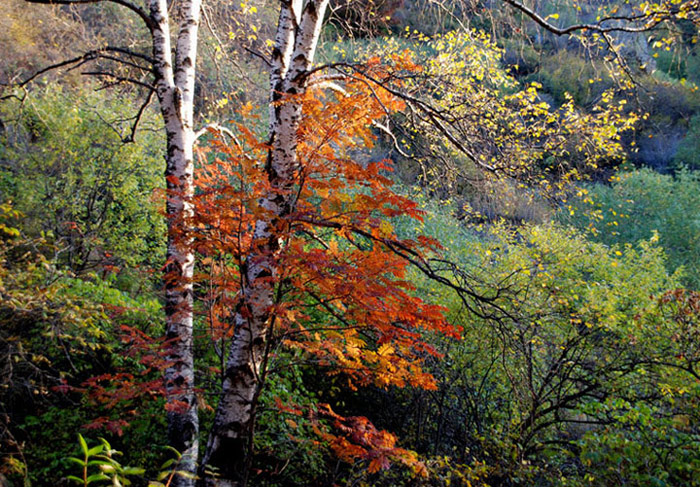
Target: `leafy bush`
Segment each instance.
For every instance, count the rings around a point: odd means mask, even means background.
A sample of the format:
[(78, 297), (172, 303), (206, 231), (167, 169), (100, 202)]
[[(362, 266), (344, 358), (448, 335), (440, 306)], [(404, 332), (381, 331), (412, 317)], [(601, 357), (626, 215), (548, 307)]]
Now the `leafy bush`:
[[(122, 326), (148, 332), (161, 321), (159, 301), (145, 293), (134, 299), (94, 274), (79, 279), (60, 269), (44, 255), (52, 253), (50, 241), (21, 237), (15, 226), (22, 216), (7, 205), (0, 205), (0, 350), (0, 440), (3, 446), (0, 456), (0, 471), (13, 479), (43, 486), (68, 473), (70, 467), (65, 460), (75, 432), (102, 414), (110, 415), (100, 400), (84, 395), (87, 380), (91, 377), (114, 372), (124, 365), (145, 375), (147, 371), (130, 352), (129, 343), (122, 342)], [(115, 441), (126, 452), (129, 462), (154, 465), (155, 454), (147, 446), (166, 441), (162, 401), (149, 397), (131, 399), (119, 413), (131, 420), (130, 434)]]
[[(666, 485), (688, 485), (698, 475), (700, 435), (692, 420), (700, 391), (689, 373), (682, 370), (686, 363), (698, 364), (697, 346), (688, 348), (678, 337), (687, 335), (686, 326), (697, 331), (697, 315), (687, 326), (669, 317), (665, 291), (678, 287), (680, 274), (669, 275), (663, 249), (652, 240), (612, 247), (586, 240), (581, 233), (554, 225), (524, 226), (515, 230), (496, 225), (474, 234), (443, 214), (430, 214), (423, 227), (402, 230), (429, 233), (434, 229), (450, 235), (446, 258), (460, 263), (460, 271), (453, 275), (448, 266), (442, 273), (486, 299), (482, 302), (463, 299), (417, 274), (413, 276), (421, 294), (451, 308), (450, 319), (463, 326), (462, 340), (433, 342), (445, 354), (433, 364), (432, 372), (439, 381), (438, 391), (363, 391), (362, 400), (371, 405), (366, 412), (376, 423), (391, 430), (426, 457), (430, 465), (445, 457), (447, 468), (439, 472), (440, 478), (455, 479), (478, 472), (479, 481), (471, 478), (473, 485), (599, 485), (611, 485), (613, 472), (630, 485), (653, 485), (653, 479), (666, 478)], [(398, 485), (397, 481), (377, 482), (368, 485)]]
[(660, 242), (668, 256), (668, 266), (670, 270), (683, 266), (684, 274), (683, 283), (693, 289), (700, 289), (700, 220), (694, 217), (700, 204), (700, 173), (683, 170), (675, 176), (659, 174), (647, 169), (621, 173), (613, 178), (612, 185), (585, 185), (570, 207), (560, 213), (560, 219), (582, 229), (588, 229), (594, 239), (609, 245), (636, 243), (643, 240), (653, 238), (657, 231)]
[(4, 133), (0, 135), (0, 193), (5, 201), (13, 201), (15, 208), (24, 214), (21, 230), (31, 236), (48, 235), (59, 248), (60, 261), (74, 271), (81, 272), (95, 267), (145, 264), (153, 268), (161, 266), (164, 256), (164, 221), (152, 199), (153, 191), (162, 185), (162, 145), (160, 137), (148, 132), (139, 135), (135, 143), (125, 144), (118, 132), (118, 122), (108, 123), (110, 119), (125, 119), (134, 115), (130, 107), (122, 102), (108, 101), (101, 92), (81, 91), (74, 93), (58, 88), (47, 88), (43, 94), (30, 94), (22, 105), (2, 105), (0, 115), (7, 121)]
[(538, 72), (527, 77), (525, 81), (536, 81), (542, 84), (542, 90), (553, 96), (557, 106), (566, 102), (566, 93), (572, 96), (577, 106), (591, 106), (604, 91), (612, 86), (613, 82), (607, 70), (600, 61), (593, 61), (578, 55), (574, 52), (563, 49), (542, 57), (539, 62), (539, 68)]

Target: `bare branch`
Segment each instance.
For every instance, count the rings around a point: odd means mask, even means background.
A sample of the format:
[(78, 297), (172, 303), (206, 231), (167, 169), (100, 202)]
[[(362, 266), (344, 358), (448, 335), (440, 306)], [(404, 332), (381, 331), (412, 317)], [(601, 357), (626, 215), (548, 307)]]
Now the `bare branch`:
[[(607, 33), (618, 32), (639, 33), (651, 30), (662, 22), (663, 18), (654, 13), (626, 17), (624, 16), (605, 17), (593, 24), (575, 24), (564, 28), (560, 28), (552, 24), (539, 14), (529, 7), (517, 0), (504, 0), (505, 3), (520, 11), (546, 30), (558, 36), (566, 35), (579, 31), (590, 31), (603, 34)], [(617, 25), (605, 26), (605, 24), (615, 21), (620, 23)], [(629, 25), (639, 23), (643, 24), (639, 26), (635, 26)], [(668, 16), (673, 15), (673, 12), (669, 11)]]
[(144, 71), (151, 72), (152, 74), (153, 70), (152, 67), (148, 67), (140, 65), (131, 61), (125, 60), (114, 56), (104, 55), (100, 55), (99, 58), (107, 60), (117, 62), (126, 66), (127, 66)]
[[(444, 275), (446, 271), (454, 273), (456, 266), (451, 263), (449, 269), (436, 269), (432, 263), (444, 263), (448, 261), (440, 259), (427, 259), (418, 251), (398, 240), (378, 237), (363, 229), (346, 225), (335, 221), (313, 219), (301, 215), (295, 218), (296, 221), (320, 227), (349, 230), (353, 233), (369, 240), (383, 245), (389, 250), (406, 261), (431, 280), (441, 284), (456, 292), (462, 303), (470, 312), (484, 319), (492, 319), (497, 320), (504, 316), (513, 319), (517, 319), (510, 312), (501, 306), (498, 302), (502, 290), (498, 290), (493, 294), (489, 296), (480, 293), (469, 287), (463, 282), (458, 282)], [(501, 314), (493, 314), (477, 308), (475, 304), (479, 306), (486, 305)]]
[(149, 106), (152, 100), (155, 90), (150, 90), (147, 95), (145, 101), (141, 105), (135, 117), (134, 123), (132, 124), (130, 134), (126, 137), (122, 139), (124, 143), (134, 142), (135, 138), (135, 134), (143, 114), (148, 106)]
[(229, 129), (216, 123), (210, 123), (203, 127), (194, 134), (194, 143), (196, 144), (201, 137), (207, 132), (212, 131), (219, 132), (219, 134), (225, 134), (233, 140), (237, 147), (241, 148), (242, 146), (240, 142), (233, 132)]
[[(131, 57), (135, 57), (143, 60), (147, 62), (152, 65), (156, 63), (155, 59), (147, 55), (133, 51), (129, 49), (121, 47), (111, 46), (106, 46), (100, 50), (107, 52), (114, 52), (123, 54)], [(152, 68), (149, 68), (150, 71), (156, 71)], [(145, 67), (141, 69), (146, 69)]]
[(368, 81), (380, 87), (389, 93), (404, 101), (412, 108), (416, 109), (427, 117), (431, 124), (439, 130), (449, 141), (456, 148), (470, 159), (475, 164), (491, 172), (498, 172), (496, 168), (485, 163), (480, 159), (454, 136), (445, 124), (447, 120), (442, 111), (436, 108), (425, 101), (401, 91), (393, 88), (381, 80), (379, 80), (365, 72), (358, 65), (337, 63), (333, 66), (337, 71), (343, 67), (348, 68), (363, 76), (360, 78), (355, 77), (346, 73), (344, 74), (347, 76), (369, 84)]
[[(18, 88), (23, 88), (34, 80), (46, 73), (53, 70), (58, 69), (62, 67), (72, 65), (80, 62), (85, 60), (87, 54), (82, 56), (81, 56), (50, 65), (38, 71), (23, 81), (15, 85)], [(0, 100), (4, 100), (13, 97), (13, 95), (4, 95)]]
[(272, 68), (272, 64), (268, 57), (264, 55), (258, 51), (250, 48), (244, 45), (241, 48), (250, 54), (260, 59), (266, 64), (268, 68)]
[(131, 83), (142, 87), (146, 89), (151, 91), (155, 91), (155, 87), (149, 84), (142, 81), (136, 79), (123, 76), (117, 75), (111, 72), (105, 71), (88, 71), (86, 72), (80, 73), (84, 75), (103, 77), (107, 78), (111, 78), (112, 83), (109, 86), (124, 83)]
[[(49, 65), (39, 70), (21, 82), (11, 85), (5, 85), (20, 88), (24, 87), (43, 75), (51, 71), (70, 66), (70, 69), (74, 69), (88, 62), (101, 58), (117, 62), (149, 72), (153, 73), (153, 68), (142, 66), (130, 61), (107, 55), (104, 53), (117, 53), (132, 57), (139, 58), (152, 64), (156, 63), (150, 57), (130, 50), (125, 48), (110, 46), (86, 52), (82, 55)], [(6, 100), (14, 95), (4, 95), (0, 100)], [(153, 87), (146, 85), (149, 89), (153, 89)]]
[(408, 159), (412, 157), (403, 150), (400, 146), (396, 137), (393, 133), (388, 126), (376, 121), (372, 123), (372, 126), (377, 128), (380, 130), (392, 139), (394, 149), (403, 157)]

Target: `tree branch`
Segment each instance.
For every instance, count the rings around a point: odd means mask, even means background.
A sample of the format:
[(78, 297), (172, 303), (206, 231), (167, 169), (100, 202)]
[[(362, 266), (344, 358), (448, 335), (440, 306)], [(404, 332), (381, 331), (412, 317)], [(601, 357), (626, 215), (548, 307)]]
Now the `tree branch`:
[(145, 100), (140, 107), (135, 117), (134, 123), (132, 124), (130, 134), (126, 137), (122, 139), (124, 143), (134, 142), (135, 138), (135, 134), (139, 123), (141, 119), (143, 114), (150, 103), (151, 103), (153, 95), (155, 92), (155, 90), (150, 90), (147, 95)]
[(402, 100), (425, 115), (433, 126), (437, 128), (439, 132), (443, 134), (454, 147), (466, 156), (475, 164), (491, 172), (496, 173), (498, 169), (485, 163), (455, 137), (445, 125), (446, 118), (441, 111), (424, 101), (399, 90), (390, 87), (387, 83), (377, 79), (365, 72), (358, 65), (339, 63), (335, 63), (332, 68), (340, 71), (341, 67), (349, 68), (359, 74), (364, 78), (359, 78), (346, 73), (344, 74), (349, 77), (366, 83), (369, 85), (368, 81), (378, 86)]
[(229, 129), (217, 123), (210, 123), (203, 127), (194, 134), (194, 143), (196, 144), (203, 135), (209, 131), (216, 131), (225, 134), (231, 138), (234, 142), (238, 148), (243, 148), (240, 142), (233, 132)]
[[(514, 316), (496, 302), (500, 296), (500, 292), (490, 296), (480, 294), (476, 291), (441, 274), (441, 271), (433, 267), (430, 260), (424, 257), (417, 251), (400, 241), (376, 236), (369, 232), (360, 228), (348, 226), (338, 222), (326, 220), (318, 220), (300, 215), (295, 217), (296, 221), (316, 226), (337, 229), (346, 229), (369, 240), (383, 245), (391, 251), (408, 262), (427, 277), (432, 280), (446, 286), (456, 292), (465, 307), (471, 312), (484, 319), (498, 319), (505, 316), (515, 320)], [(502, 314), (500, 315), (490, 314), (480, 309), (476, 309), (468, 298), (476, 303), (488, 305)]]
[[(86, 52), (79, 56), (55, 63), (47, 66), (39, 70), (24, 80), (18, 83), (4, 86), (14, 86), (18, 88), (22, 88), (48, 72), (69, 66), (73, 69), (88, 62), (101, 58), (121, 63), (129, 66), (148, 71), (152, 73), (154, 69), (138, 65), (130, 61), (123, 60), (113, 56), (107, 56), (103, 53), (118, 53), (133, 57), (139, 58), (152, 64), (156, 62), (150, 57), (130, 50), (125, 48), (110, 46)], [(0, 100), (4, 100), (14, 96), (12, 95), (0, 96)], [(154, 87), (148, 86), (149, 90)]]
[(80, 74), (84, 75), (111, 78), (113, 82), (112, 85), (120, 84), (125, 82), (134, 84), (142, 87), (150, 91), (154, 91), (155, 87), (149, 84), (139, 80), (132, 78), (117, 75), (113, 73), (106, 71), (87, 71)]
[[(546, 19), (529, 7), (517, 0), (504, 0), (505, 3), (520, 11), (540, 26), (552, 33), (558, 36), (566, 35), (578, 31), (590, 31), (603, 34), (614, 32), (620, 32), (637, 33), (649, 31), (655, 27), (663, 21), (663, 17), (656, 17), (657, 12), (653, 14), (645, 14), (627, 17), (623, 16), (606, 17), (599, 20), (593, 24), (575, 24), (564, 28), (560, 28), (550, 23)], [(606, 26), (603, 24), (615, 21), (622, 22), (622, 25)], [(638, 23), (641, 22), (647, 22), (638, 27), (630, 26), (629, 23)], [(672, 16), (673, 12), (669, 11), (667, 15)]]

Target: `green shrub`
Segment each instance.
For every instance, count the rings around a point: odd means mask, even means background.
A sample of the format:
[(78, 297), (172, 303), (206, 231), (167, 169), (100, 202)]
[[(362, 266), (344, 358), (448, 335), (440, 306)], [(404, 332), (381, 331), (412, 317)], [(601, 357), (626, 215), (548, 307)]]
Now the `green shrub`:
[[(103, 374), (111, 374), (125, 369), (141, 375), (143, 380), (152, 379), (154, 374), (141, 363), (136, 348), (123, 340), (122, 326), (127, 326), (144, 333), (158, 334), (162, 322), (161, 307), (155, 296), (144, 293), (135, 298), (113, 287), (113, 279), (104, 280), (96, 275), (86, 275), (79, 279), (55, 266), (44, 254), (52, 254), (51, 244), (43, 239), (28, 239), (14, 232), (19, 215), (7, 205), (0, 205), (0, 321), (0, 434), (4, 446), (0, 454), (0, 470), (13, 480), (34, 485), (47, 485), (70, 472), (65, 458), (72, 447), (74, 433), (99, 417), (123, 419), (128, 418), (131, 424), (128, 434), (114, 440), (130, 463), (153, 468), (158, 460), (150, 445), (165, 443), (166, 428), (162, 401), (148, 395), (131, 399), (118, 410), (111, 410), (100, 400), (86, 394), (86, 379)], [(111, 433), (116, 436), (121, 432), (115, 428)]]
[(693, 289), (700, 289), (700, 221), (695, 216), (700, 205), (700, 173), (684, 170), (675, 176), (663, 175), (647, 169), (621, 173), (615, 177), (611, 185), (585, 185), (570, 207), (560, 212), (560, 219), (582, 229), (588, 229), (594, 239), (609, 245), (636, 243), (653, 237), (657, 231), (660, 244), (667, 253), (669, 271), (681, 267), (684, 271), (683, 283)]
[[(0, 116), (7, 121), (4, 132), (0, 134), (0, 197), (5, 201), (9, 200), (25, 215), (20, 230), (31, 236), (49, 236), (59, 249), (58, 258), (72, 270), (79, 272), (107, 265), (115, 266), (144, 264), (152, 268), (161, 266), (164, 258), (165, 222), (153, 200), (153, 191), (163, 185), (163, 143), (159, 134), (148, 130), (138, 134), (134, 143), (124, 144), (121, 139), (128, 134), (129, 127), (107, 122), (133, 116), (135, 108), (87, 88), (75, 93), (53, 87), (41, 93), (31, 93), (22, 105), (5, 104), (0, 109)], [(149, 112), (142, 123), (147, 127), (153, 128), (154, 116)]]
[(688, 131), (680, 144), (672, 162), (672, 166), (676, 169), (684, 167), (693, 170), (700, 169), (700, 115), (694, 115), (690, 121)]
[[(443, 355), (432, 362), (432, 371), (439, 383), (438, 391), (363, 391), (360, 398), (369, 405), (361, 412), (397, 434), (407, 446), (422, 453), (430, 466), (442, 459), (450, 468), (439, 473), (441, 479), (478, 474), (472, 485), (556, 486), (611, 485), (613, 473), (630, 485), (642, 487), (659, 478), (667, 478), (667, 485), (688, 485), (700, 472), (700, 438), (692, 422), (678, 420), (693, 412), (700, 393), (691, 376), (675, 368), (700, 360), (697, 350), (686, 353), (677, 336), (684, 334), (683, 325), (665, 315), (661, 301), (667, 290), (679, 287), (679, 274), (668, 275), (664, 250), (652, 239), (629, 245), (609, 246), (587, 240), (582, 233), (555, 225), (508, 227), (501, 225), (484, 226), (479, 232), (470, 231), (434, 206), (421, 227), (400, 227), (401, 232), (442, 236), (447, 244), (444, 257), (460, 265), (455, 274), (450, 266), (434, 263), (443, 274), (486, 301), (463, 300), (456, 294), (417, 273), (412, 276), (420, 294), (448, 307), (448, 318), (464, 327), (461, 339), (433, 341)], [(366, 485), (403, 485), (403, 481), (381, 479)], [(621, 462), (624, 450), (635, 454)]]
[(558, 106), (566, 102), (566, 93), (572, 96), (577, 106), (591, 106), (601, 94), (604, 91), (612, 86), (612, 80), (606, 69), (600, 61), (593, 61), (570, 51), (562, 49), (550, 54), (544, 55), (540, 59), (538, 72), (525, 78), (525, 82), (537, 81), (543, 86), (542, 91), (551, 94)]

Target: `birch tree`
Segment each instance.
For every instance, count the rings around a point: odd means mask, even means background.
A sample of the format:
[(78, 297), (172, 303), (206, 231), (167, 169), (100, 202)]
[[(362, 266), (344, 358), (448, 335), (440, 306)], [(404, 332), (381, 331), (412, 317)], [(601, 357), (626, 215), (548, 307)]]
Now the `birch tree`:
[(192, 287), (191, 279), (194, 265), (194, 256), (187, 240), (180, 239), (181, 228), (191, 216), (192, 210), (188, 199), (193, 195), (193, 149), (195, 138), (193, 123), (193, 109), (198, 26), (200, 18), (201, 0), (184, 0), (178, 4), (181, 19), (174, 56), (170, 43), (171, 34), (167, 0), (150, 0), (150, 17), (153, 22), (152, 32), (156, 90), (167, 133), (166, 177), (167, 187), (166, 214), (168, 218), (168, 237), (166, 259), (166, 338), (169, 342), (168, 353), (171, 364), (165, 371), (168, 406), (168, 432), (170, 445), (183, 454), (178, 468), (190, 475), (180, 475), (175, 478), (175, 486), (193, 485), (198, 456), (199, 427), (194, 382)]
[[(241, 271), (243, 282), (233, 320), (235, 327), (222, 380), (219, 402), (199, 473), (206, 486), (229, 487), (246, 485), (249, 468), (256, 403), (262, 387), (261, 372), (271, 322), (274, 316), (276, 282), (280, 273), (278, 257), (284, 248), (282, 228), (294, 205), (294, 188), (300, 168), (297, 146), (302, 112), (301, 97), (309, 87), (315, 52), (329, 0), (281, 0), (274, 45), (270, 59), (269, 144), (265, 173), (269, 189), (259, 202), (261, 210), (254, 225), (253, 244)], [(167, 136), (166, 172), (167, 192), (168, 241), (165, 279), (166, 325), (169, 365), (165, 373), (168, 393), (168, 418), (170, 445), (183, 454), (177, 470), (186, 474), (175, 476), (173, 486), (192, 486), (197, 469), (199, 425), (194, 387), (192, 284), (194, 257), (187, 230), (193, 211), (190, 200), (193, 195), (193, 147), (198, 133), (193, 126), (193, 109), (198, 30), (202, 0), (148, 0), (147, 10), (128, 0), (27, 0), (36, 3), (53, 4), (116, 3), (139, 17), (148, 29), (153, 44), (150, 56), (119, 46), (100, 47), (54, 67), (78, 65), (101, 59), (120, 62), (149, 75), (148, 80), (126, 78), (118, 73), (94, 73), (109, 79), (132, 81), (147, 89), (147, 103), (155, 93), (159, 101)], [(406, 99), (421, 108), (421, 100)], [(355, 72), (350, 66), (344, 75), (352, 76)], [(512, 5), (528, 14), (519, 4), (507, 1)], [(578, 29), (596, 30), (584, 25)]]
[(133, 139), (140, 117), (155, 94), (158, 100), (165, 127), (167, 144), (165, 177), (167, 186), (166, 207), (168, 230), (165, 272), (165, 297), (167, 356), (169, 364), (165, 372), (168, 418), (168, 433), (170, 445), (183, 455), (177, 469), (185, 474), (174, 477), (173, 485), (179, 487), (193, 485), (198, 455), (199, 426), (194, 381), (192, 286), (191, 280), (194, 263), (194, 255), (183, 230), (192, 215), (190, 199), (193, 193), (193, 149), (196, 138), (193, 114), (198, 33), (202, 0), (148, 0), (146, 9), (128, 0), (26, 0), (32, 3), (70, 5), (109, 2), (119, 5), (137, 16), (148, 30), (152, 44), (151, 56), (123, 46), (109, 45), (97, 48), (40, 70), (21, 84), (25, 85), (51, 69), (80, 66), (101, 61), (125, 67), (137, 74), (132, 77), (122, 71), (101, 69), (88, 72), (99, 77), (107, 84), (129, 82), (146, 89), (146, 97), (136, 117), (130, 134), (125, 142)]
[[(280, 4), (280, 11), (273, 48), (270, 58), (269, 139), (265, 175), (269, 189), (259, 202), (259, 210), (252, 235), (253, 243), (241, 269), (242, 282), (233, 319), (234, 332), (222, 376), (222, 384), (219, 401), (200, 471), (203, 484), (209, 487), (238, 487), (248, 484), (257, 402), (264, 382), (264, 361), (274, 319), (277, 284), (282, 273), (279, 263), (285, 244), (287, 217), (295, 211), (296, 186), (302, 168), (298, 150), (300, 124), (302, 120), (302, 98), (321, 71), (329, 66), (313, 66), (315, 52), (329, 0), (282, 0)], [(367, 81), (399, 97), (418, 110), (430, 113), (434, 125), (448, 131), (438, 118), (439, 112), (424, 102), (392, 89), (368, 75)], [(323, 80), (350, 79), (362, 69), (357, 66), (335, 64), (337, 75), (319, 76)], [(422, 268), (419, 261), (417, 266), (426, 273), (436, 276), (429, 268)]]
[[(283, 246), (278, 231), (292, 208), (292, 190), (299, 168), (297, 153), (297, 134), (302, 114), (301, 94), (306, 90), (328, 0), (291, 0), (281, 2), (280, 12), (271, 59), (269, 124), (270, 142), (266, 171), (270, 189), (259, 204), (267, 211), (256, 221), (253, 238), (255, 243), (244, 265), (244, 282), (241, 292), (242, 298), (235, 315), (235, 335), (231, 344), (225, 369), (220, 399), (202, 465), (206, 486), (229, 487), (246, 485), (249, 446), (252, 436), (255, 402), (261, 386), (260, 373), (274, 301), (275, 279), (278, 274), (277, 257)], [(216, 476), (207, 474), (208, 469), (214, 470)]]

